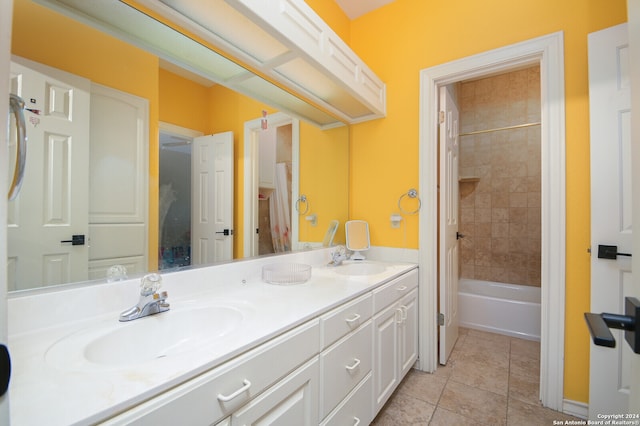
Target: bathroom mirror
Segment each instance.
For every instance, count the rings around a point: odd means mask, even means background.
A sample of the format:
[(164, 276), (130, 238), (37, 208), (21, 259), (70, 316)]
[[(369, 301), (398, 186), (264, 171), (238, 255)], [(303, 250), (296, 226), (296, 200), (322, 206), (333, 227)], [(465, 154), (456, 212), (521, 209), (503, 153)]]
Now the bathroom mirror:
[[(256, 231), (243, 228), (245, 159), (253, 154), (243, 151), (243, 127), (245, 122), (260, 118), (264, 109), (271, 115), (283, 110), (276, 107), (284, 104), (283, 99), (291, 99), (292, 95), (242, 68), (247, 87), (258, 88), (253, 98), (206, 78), (205, 71), (220, 61), (221, 56), (197, 42), (164, 26), (162, 36), (178, 45), (184, 57), (174, 57), (169, 61), (160, 57), (159, 52), (146, 50), (123, 41), (115, 28), (107, 32), (89, 25), (90, 19), (78, 20), (30, 0), (14, 0), (14, 15), (12, 39), (12, 54), (67, 72), (147, 101), (148, 111), (147, 142), (143, 158), (146, 163), (144, 213), (141, 220), (146, 228), (141, 237), (136, 239), (146, 254), (141, 270), (129, 269), (129, 277), (158, 269), (159, 205), (159, 130), (161, 122), (197, 130), (203, 134), (234, 131), (233, 184), (233, 259), (242, 258), (244, 234)], [(320, 129), (318, 122), (336, 120), (324, 112), (296, 98), (293, 103), (298, 108), (284, 111), (300, 120), (299, 173), (298, 191), (306, 194), (313, 203), (313, 209), (319, 220), (314, 228), (302, 219), (299, 225), (299, 247), (320, 246), (327, 226), (334, 219), (346, 220), (348, 212), (348, 195), (345, 189), (336, 193), (335, 188), (343, 188), (348, 178), (348, 126)], [(158, 21), (150, 22), (147, 15), (138, 12), (126, 25), (132, 32), (148, 30), (151, 24), (158, 25)], [(226, 60), (223, 72), (236, 72), (239, 66)], [(166, 95), (176, 88), (176, 80), (183, 89), (178, 97)], [(108, 4), (111, 9), (122, 2), (92, 2), (91, 7)], [(91, 246), (91, 232), (84, 249), (96, 250)], [(34, 283), (18, 289), (37, 287), (45, 283)], [(37, 126), (35, 116), (30, 126)], [(197, 60), (191, 55), (198, 51)], [(111, 168), (112, 173), (119, 169)], [(84, 281), (88, 278), (71, 281)]]
[(351, 257), (352, 260), (364, 260), (365, 258), (361, 252), (370, 249), (369, 227), (367, 221), (355, 220), (347, 221), (345, 225), (346, 239), (346, 248), (354, 252)]

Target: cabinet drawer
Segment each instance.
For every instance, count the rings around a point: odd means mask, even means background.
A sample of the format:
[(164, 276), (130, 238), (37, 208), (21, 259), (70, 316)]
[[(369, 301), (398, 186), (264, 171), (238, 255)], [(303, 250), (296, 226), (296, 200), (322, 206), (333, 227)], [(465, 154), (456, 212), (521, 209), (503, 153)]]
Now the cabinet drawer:
[(372, 360), (372, 349), (373, 333), (372, 324), (369, 319), (361, 328), (339, 341), (320, 355), (321, 369), (321, 389), (320, 418), (324, 418), (371, 370)]
[(409, 293), (410, 291), (418, 286), (418, 270), (414, 269), (373, 291), (373, 307), (374, 313), (378, 313), (387, 306)]
[(256, 398), (234, 413), (231, 419), (231, 425), (291, 425), (310, 426), (318, 424), (318, 381), (319, 377), (318, 358), (317, 356), (311, 360), (285, 378), (280, 381)]
[(166, 392), (106, 422), (107, 425), (131, 424), (138, 425), (177, 424), (202, 425), (210, 425), (235, 411), (254, 397), (318, 353), (320, 336), (318, 320), (313, 320), (262, 345), (220, 366)]
[(370, 424), (373, 419), (372, 402), (372, 376), (370, 372), (365, 378), (339, 405), (321, 424), (321, 426), (365, 426)]
[(323, 349), (328, 347), (342, 337), (364, 324), (372, 315), (372, 297), (370, 293), (367, 294), (337, 308), (321, 317), (320, 321), (322, 341), (321, 348)]

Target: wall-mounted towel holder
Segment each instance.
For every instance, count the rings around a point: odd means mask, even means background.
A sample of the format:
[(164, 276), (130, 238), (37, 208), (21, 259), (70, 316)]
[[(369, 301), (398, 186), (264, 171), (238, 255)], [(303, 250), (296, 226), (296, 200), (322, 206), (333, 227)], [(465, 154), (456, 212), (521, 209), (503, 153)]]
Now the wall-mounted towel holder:
[(595, 345), (615, 348), (616, 342), (609, 328), (621, 329), (625, 331), (625, 339), (635, 353), (640, 353), (640, 332), (636, 332), (637, 319), (640, 314), (640, 301), (634, 297), (625, 297), (625, 315), (605, 313), (598, 314), (592, 313), (585, 313), (585, 318), (592, 338)]

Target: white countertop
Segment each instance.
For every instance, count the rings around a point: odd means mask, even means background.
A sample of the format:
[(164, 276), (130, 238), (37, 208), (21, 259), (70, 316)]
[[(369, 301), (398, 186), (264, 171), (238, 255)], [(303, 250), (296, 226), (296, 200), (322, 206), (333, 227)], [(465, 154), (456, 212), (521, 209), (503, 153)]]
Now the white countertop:
[[(386, 271), (373, 275), (348, 276), (336, 273), (335, 267), (326, 267), (326, 253), (316, 251), (307, 255), (289, 255), (257, 259), (178, 272), (163, 275), (163, 289), (168, 291), (171, 309), (167, 312), (125, 323), (118, 322), (119, 313), (137, 302), (138, 280), (134, 280), (9, 299), (9, 342), (13, 366), (10, 393), (11, 422), (13, 426), (46, 424), (53, 425), (92, 424), (108, 418), (220, 364), (276, 336), (416, 267), (413, 263), (384, 263)], [(232, 307), (243, 314), (243, 319), (233, 331), (213, 341), (185, 352), (144, 362), (104, 365), (87, 361), (79, 345), (69, 345), (70, 350), (61, 351), (59, 342), (73, 341), (78, 336), (130, 326), (139, 321), (154, 321), (159, 329), (184, 311), (207, 306)], [(311, 279), (303, 284), (285, 286), (263, 283), (259, 277), (263, 264), (294, 261), (313, 265)], [(136, 350), (135, 343), (121, 349), (124, 353)]]

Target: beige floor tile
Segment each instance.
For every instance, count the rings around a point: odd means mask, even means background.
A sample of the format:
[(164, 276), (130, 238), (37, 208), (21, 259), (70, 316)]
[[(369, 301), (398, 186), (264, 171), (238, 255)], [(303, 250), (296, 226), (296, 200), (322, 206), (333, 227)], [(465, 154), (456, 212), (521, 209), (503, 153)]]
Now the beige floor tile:
[(477, 419), (469, 418), (463, 416), (459, 414), (452, 412), (441, 407), (437, 407), (435, 411), (429, 424), (431, 426), (449, 426), (472, 425), (479, 425)]
[(512, 373), (509, 377), (509, 389), (508, 396), (525, 403), (534, 404), (539, 404), (539, 389), (540, 387), (538, 379), (530, 376), (522, 376)]
[(540, 348), (539, 343), (470, 329), (461, 328), (459, 336), (447, 365), (438, 367), (434, 374), (412, 370), (405, 378), (397, 390), (372, 424), (378, 426), (437, 425), (552, 425), (554, 420), (580, 420), (565, 414), (542, 407), (539, 401), (539, 376)]
[(424, 401), (402, 393), (396, 392), (387, 403), (371, 424), (375, 426), (393, 426), (426, 425), (428, 424), (435, 410), (435, 406)]
[(466, 357), (456, 361), (451, 374), (450, 380), (470, 386), (492, 392), (500, 395), (507, 396), (509, 381), (509, 370), (503, 366), (499, 366), (483, 361), (478, 361), (475, 359)]
[(511, 338), (511, 355), (523, 356), (539, 360), (540, 358), (540, 344), (539, 342), (521, 339), (515, 338)]
[(398, 389), (398, 393), (402, 393), (429, 403), (435, 405), (438, 403), (447, 380), (447, 378), (415, 370), (411, 370), (400, 385)]
[(527, 356), (513, 354), (510, 358), (510, 373), (520, 376), (527, 376), (539, 380), (540, 372), (540, 359), (533, 359)]
[(469, 386), (449, 380), (446, 385), (438, 406), (460, 415), (470, 418), (482, 424), (502, 425), (506, 424), (507, 400), (506, 396), (499, 395), (488, 391)]
[[(509, 356), (510, 348), (510, 337), (499, 335), (492, 335), (488, 333), (474, 330), (470, 330), (463, 343), (460, 349), (466, 354), (473, 354), (490, 353), (500, 357)], [(497, 338), (493, 336), (500, 336)]]

